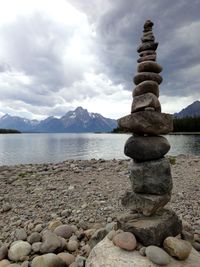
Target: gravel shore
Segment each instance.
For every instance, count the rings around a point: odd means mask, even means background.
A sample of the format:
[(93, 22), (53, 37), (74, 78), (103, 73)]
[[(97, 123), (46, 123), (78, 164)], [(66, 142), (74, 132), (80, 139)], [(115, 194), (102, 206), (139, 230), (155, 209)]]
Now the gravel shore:
[[(59, 219), (64, 223), (76, 224), (83, 228), (85, 224), (104, 223), (113, 221), (124, 209), (121, 205), (119, 198), (130, 186), (128, 175), (128, 170), (129, 160), (70, 160), (55, 164), (34, 164), (11, 166), (0, 166), (0, 241), (5, 242), (10, 242), (16, 228), (24, 227), (30, 230), (40, 223), (45, 227), (52, 219)], [(194, 230), (200, 230), (200, 157), (180, 155), (176, 157), (176, 164), (171, 165), (174, 185), (172, 198), (170, 204), (171, 208), (184, 220), (190, 224)]]

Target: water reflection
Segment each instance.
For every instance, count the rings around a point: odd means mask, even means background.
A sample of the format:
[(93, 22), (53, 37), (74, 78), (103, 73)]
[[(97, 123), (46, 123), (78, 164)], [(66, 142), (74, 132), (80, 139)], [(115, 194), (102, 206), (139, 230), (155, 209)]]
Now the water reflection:
[[(62, 134), (21, 134), (17, 135), (13, 134), (9, 135), (0, 135), (0, 165), (10, 165), (24, 163), (59, 162), (68, 159), (85, 159), (98, 158), (111, 159), (115, 158), (119, 159), (126, 158), (123, 152), (125, 142), (129, 136), (128, 134)], [(187, 154), (200, 155), (200, 135), (168, 135), (167, 138), (171, 145), (170, 155)]]

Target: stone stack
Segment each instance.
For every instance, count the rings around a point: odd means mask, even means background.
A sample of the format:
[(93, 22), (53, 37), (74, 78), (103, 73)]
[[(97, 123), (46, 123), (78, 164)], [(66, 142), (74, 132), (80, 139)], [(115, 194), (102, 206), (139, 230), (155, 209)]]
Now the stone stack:
[(158, 74), (162, 71), (162, 67), (156, 62), (156, 50), (158, 46), (152, 31), (153, 23), (148, 19), (144, 25), (143, 37), (141, 39), (142, 43), (137, 50), (139, 54), (138, 64), (137, 68), (138, 72), (133, 79), (136, 86), (133, 91), (133, 100), (131, 110), (131, 114), (118, 120), (119, 126), (127, 131), (134, 133), (126, 142), (124, 150), (125, 154), (132, 159), (130, 167), (130, 179), (132, 187), (132, 191), (126, 192), (122, 199), (122, 204), (131, 210), (131, 214), (120, 219), (119, 221), (121, 225), (122, 229), (133, 232), (144, 245), (160, 245), (167, 236), (173, 236), (179, 234), (181, 230), (181, 223), (175, 213), (170, 210), (162, 209), (170, 201), (172, 188), (172, 179), (169, 160), (163, 156), (170, 150), (170, 145), (166, 138), (159, 135), (167, 134), (173, 130), (173, 122), (170, 114), (161, 113), (161, 106), (158, 99), (159, 95), (159, 85), (162, 81), (162, 77)]

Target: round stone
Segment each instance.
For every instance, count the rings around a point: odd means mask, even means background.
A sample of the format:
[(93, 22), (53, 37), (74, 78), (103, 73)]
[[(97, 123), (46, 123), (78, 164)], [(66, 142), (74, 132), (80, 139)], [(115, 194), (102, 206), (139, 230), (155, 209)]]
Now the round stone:
[(145, 251), (146, 255), (153, 263), (163, 266), (168, 265), (170, 262), (170, 256), (162, 249), (156, 246), (148, 246)]
[(159, 85), (162, 81), (162, 78), (159, 74), (151, 72), (143, 72), (136, 74), (134, 78), (134, 83), (137, 85), (144, 81), (150, 80), (153, 81), (157, 82)]
[(148, 34), (150, 35), (143, 36), (141, 39), (142, 42), (154, 42), (155, 40), (155, 38), (153, 34)]
[(15, 234), (15, 239), (17, 240), (21, 240), (25, 241), (27, 238), (27, 234), (25, 230), (23, 229), (16, 229)]
[(150, 93), (145, 93), (145, 94), (138, 96), (134, 97), (132, 104), (131, 110), (131, 114), (132, 113), (139, 111), (145, 110), (145, 109), (150, 107), (154, 110), (158, 112), (161, 112), (161, 107), (160, 103), (158, 99), (154, 94)]
[(41, 234), (37, 232), (33, 232), (27, 239), (27, 241), (31, 244), (38, 242), (42, 241), (41, 240)]
[(153, 27), (154, 23), (150, 20), (146, 20), (145, 24), (144, 25), (144, 29), (151, 27)]
[(126, 141), (125, 145), (124, 150), (125, 155), (133, 159), (140, 161), (146, 161), (158, 159), (162, 158), (169, 150), (170, 149), (170, 145), (167, 139), (161, 136), (138, 136), (134, 135), (136, 136), (132, 136)]
[(5, 260), (1, 260), (0, 263), (0, 267), (9, 267), (10, 266), (10, 262), (8, 260), (4, 259)]
[(77, 250), (79, 246), (79, 243), (78, 242), (74, 240), (70, 240), (67, 244), (67, 247), (68, 251), (72, 252)]
[(49, 254), (46, 254), (42, 256), (38, 256), (33, 259), (31, 267), (66, 267), (66, 265), (64, 261), (58, 256), (57, 255), (52, 253), (47, 253)]
[(74, 255), (73, 255), (69, 253), (63, 252), (56, 255), (63, 260), (63, 263), (64, 261), (67, 266), (68, 266), (74, 262), (75, 260), (75, 259)]
[(28, 242), (22, 241), (17, 241), (13, 243), (10, 248), (8, 252), (8, 258), (13, 261), (19, 261), (24, 257), (29, 255), (31, 251), (31, 246)]
[(159, 97), (159, 90), (158, 83), (154, 81), (148, 80), (149, 81), (144, 81), (137, 85), (133, 91), (133, 97), (134, 97), (147, 93), (151, 93), (158, 97)]
[(137, 52), (139, 53), (146, 50), (154, 50), (155, 52), (156, 48), (157, 50), (158, 44), (157, 42), (147, 42), (143, 43), (138, 47)]
[(155, 62), (151, 61), (144, 61), (146, 62), (142, 62), (138, 64), (137, 69), (138, 72), (151, 72), (160, 73), (162, 70), (163, 69), (162, 66)]
[(137, 242), (135, 237), (132, 233), (128, 232), (122, 232), (118, 234), (113, 237), (113, 243), (117, 246), (125, 250), (132, 251), (136, 248)]
[(139, 58), (137, 61), (138, 63), (146, 61), (156, 61), (156, 54), (153, 54), (145, 56)]
[(167, 237), (164, 241), (163, 245), (165, 250), (172, 256), (178, 258), (180, 260), (184, 260), (188, 258), (192, 248), (192, 245), (187, 241), (183, 240), (173, 237)]
[(57, 235), (62, 237), (66, 239), (70, 238), (72, 236), (73, 232), (73, 228), (69, 225), (61, 225), (57, 227), (54, 231)]

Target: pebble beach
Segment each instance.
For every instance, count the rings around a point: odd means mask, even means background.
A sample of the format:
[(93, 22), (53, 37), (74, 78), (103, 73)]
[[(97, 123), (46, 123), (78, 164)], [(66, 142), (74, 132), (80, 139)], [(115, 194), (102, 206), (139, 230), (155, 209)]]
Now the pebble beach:
[[(54, 222), (58, 222), (67, 225), (71, 225), (75, 232), (79, 232), (91, 229), (96, 229), (104, 227), (115, 222), (118, 215), (126, 210), (122, 207), (119, 199), (130, 186), (128, 167), (131, 160), (99, 160), (93, 159), (91, 160), (68, 160), (61, 163), (33, 164), (10, 166), (0, 166), (0, 243), (8, 245), (12, 242), (16, 240), (16, 230), (24, 229), (27, 235), (26, 239), (34, 232), (40, 228), (39, 232), (48, 229), (50, 224)], [(173, 181), (173, 188), (172, 197), (169, 205), (185, 223), (189, 227), (196, 233), (196, 236), (200, 234), (200, 157), (196, 156), (190, 156), (180, 155), (175, 158), (175, 162), (171, 166)], [(72, 253), (75, 257), (88, 242), (83, 242), (81, 246), (80, 242), (78, 252)], [(200, 244), (196, 242), (197, 249)], [(86, 256), (82, 251), (81, 256)], [(23, 260), (31, 260), (28, 257)]]

